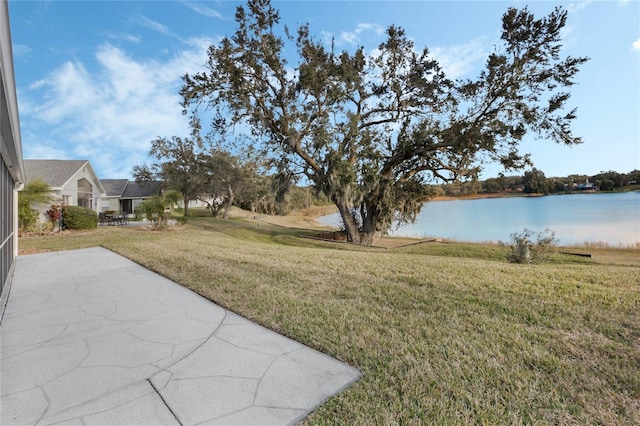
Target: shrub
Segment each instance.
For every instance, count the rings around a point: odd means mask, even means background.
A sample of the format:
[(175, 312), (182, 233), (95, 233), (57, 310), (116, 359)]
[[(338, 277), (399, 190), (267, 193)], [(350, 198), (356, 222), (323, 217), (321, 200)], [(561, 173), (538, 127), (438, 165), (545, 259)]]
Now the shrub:
[(47, 215), (48, 222), (52, 231), (59, 225), (59, 221), (62, 214), (60, 207), (52, 204), (51, 208), (46, 211), (46, 217)]
[(68, 229), (93, 229), (97, 228), (97, 223), (98, 221), (97, 214), (93, 211), (87, 208), (78, 206), (68, 206), (63, 208), (63, 228)]
[(36, 209), (32, 209), (27, 206), (20, 209), (19, 220), (20, 225), (19, 227), (22, 232), (36, 232), (39, 227), (39, 213)]
[(35, 179), (27, 184), (18, 194), (18, 208), (19, 228), (24, 232), (35, 232), (39, 230), (39, 211), (33, 206), (38, 206), (50, 203), (52, 199), (51, 191), (48, 185), (43, 181), (39, 179)]
[(167, 219), (167, 214), (165, 214), (165, 206), (164, 201), (161, 197), (155, 196), (154, 197), (144, 200), (138, 207), (140, 211), (149, 222), (151, 222), (154, 229), (162, 229)]
[(176, 218), (178, 224), (181, 225), (185, 225), (187, 222), (187, 217), (181, 216)]
[[(543, 232), (535, 234), (526, 227), (522, 233), (515, 233), (511, 234), (511, 241), (509, 248), (508, 260), (512, 263), (539, 263), (549, 254), (556, 251), (556, 245), (558, 241), (555, 237), (555, 233), (548, 229)], [(536, 241), (534, 242), (534, 236)]]

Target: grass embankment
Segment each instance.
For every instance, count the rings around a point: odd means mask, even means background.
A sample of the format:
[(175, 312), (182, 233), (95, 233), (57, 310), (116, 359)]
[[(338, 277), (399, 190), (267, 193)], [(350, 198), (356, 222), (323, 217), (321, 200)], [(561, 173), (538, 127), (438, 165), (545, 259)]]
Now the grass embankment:
[(301, 230), (278, 227), (258, 221), (236, 219), (228, 221), (199, 218), (179, 230), (155, 232), (109, 227), (81, 235), (21, 239), (21, 247), (63, 249), (101, 244), (180, 283), (231, 310), (361, 369), (363, 379), (319, 408), (306, 421), (310, 424), (625, 424), (640, 424), (640, 251), (594, 249), (594, 259), (557, 255), (548, 264), (527, 266), (508, 264), (499, 247), (469, 244), (424, 244), (389, 250), (320, 242), (297, 238)]

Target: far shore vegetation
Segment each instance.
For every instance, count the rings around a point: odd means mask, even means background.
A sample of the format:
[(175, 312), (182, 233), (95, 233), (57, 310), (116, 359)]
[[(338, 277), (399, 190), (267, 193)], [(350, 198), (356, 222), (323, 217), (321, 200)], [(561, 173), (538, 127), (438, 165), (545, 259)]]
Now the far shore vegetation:
[[(305, 424), (640, 424), (640, 248), (574, 247), (569, 251), (592, 254), (592, 258), (556, 253), (538, 265), (509, 264), (505, 248), (498, 245), (442, 242), (416, 244), (417, 240), (382, 238), (380, 248), (308, 239), (322, 230), (309, 215), (297, 212), (286, 216), (257, 215), (233, 208), (228, 221), (193, 210), (185, 225), (165, 226), (161, 231), (142, 226), (101, 226), (96, 229), (19, 238), (21, 254), (101, 246), (118, 253), (198, 293), (225, 308), (360, 369), (364, 376), (356, 383), (322, 405), (305, 420)], [(322, 208), (314, 208), (312, 214), (322, 214)]]
[(503, 175), (483, 180), (437, 185), (432, 186), (436, 201), (457, 198), (484, 198), (514, 196), (583, 193), (603, 193), (633, 191), (640, 191), (640, 170), (633, 170), (628, 173), (621, 173), (614, 171), (601, 172), (594, 175), (576, 174), (559, 177), (548, 177), (539, 169), (533, 168), (522, 175)]

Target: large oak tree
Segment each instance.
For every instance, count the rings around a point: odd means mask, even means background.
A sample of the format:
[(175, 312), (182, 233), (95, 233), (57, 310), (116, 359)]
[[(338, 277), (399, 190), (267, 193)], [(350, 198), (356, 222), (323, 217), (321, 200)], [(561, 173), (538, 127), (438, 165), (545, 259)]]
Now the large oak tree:
[[(488, 56), (484, 70), (474, 79), (450, 80), (426, 48), (418, 51), (402, 28), (391, 26), (386, 30), (386, 40), (370, 53), (361, 47), (353, 52), (337, 51), (312, 37), (308, 25), (301, 25), (294, 34), (281, 24), (279, 13), (268, 0), (250, 0), (246, 6), (237, 7), (235, 34), (210, 47), (204, 71), (193, 75), (185, 75), (182, 91), (184, 111), (197, 117), (201, 104), (213, 111), (213, 128), (249, 128), (255, 144), (262, 144), (279, 167), (303, 174), (337, 206), (351, 242), (372, 244), (376, 231), (386, 229), (395, 221), (413, 221), (431, 194), (426, 183), (432, 180), (451, 181), (475, 178), (486, 161), (499, 161), (507, 169), (521, 168), (531, 163), (528, 155), (519, 153), (518, 146), (525, 134), (533, 133), (542, 138), (569, 145), (582, 142), (571, 133), (570, 124), (575, 117), (575, 110), (566, 111), (567, 91), (585, 58), (561, 57), (561, 32), (568, 14), (560, 8), (539, 19), (526, 9), (508, 9), (502, 20), (501, 44)], [(291, 66), (287, 59), (294, 50), (298, 60)]]

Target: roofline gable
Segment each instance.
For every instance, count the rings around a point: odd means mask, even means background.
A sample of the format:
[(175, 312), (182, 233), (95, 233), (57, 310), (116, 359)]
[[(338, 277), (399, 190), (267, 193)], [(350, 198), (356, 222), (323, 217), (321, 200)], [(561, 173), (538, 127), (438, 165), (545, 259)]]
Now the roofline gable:
[(99, 179), (93, 169), (91, 165), (89, 160), (86, 160), (82, 165), (82, 166), (77, 169), (64, 183), (61, 187), (65, 187), (72, 179), (75, 175), (79, 171), (87, 166), (91, 176), (96, 183), (100, 192), (101, 196), (105, 196), (106, 192)]

